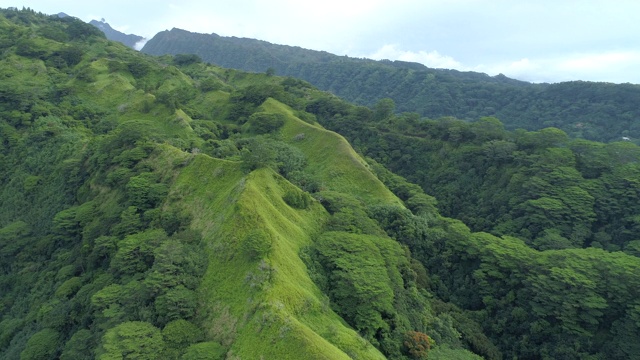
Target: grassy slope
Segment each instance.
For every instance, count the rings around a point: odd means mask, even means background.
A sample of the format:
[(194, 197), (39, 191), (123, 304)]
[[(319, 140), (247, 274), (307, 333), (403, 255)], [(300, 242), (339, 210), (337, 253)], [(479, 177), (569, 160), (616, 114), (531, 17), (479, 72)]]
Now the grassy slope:
[[(242, 358), (298, 358), (301, 353), (307, 358), (338, 359), (354, 356), (374, 359), (383, 357), (376, 349), (365, 341), (328, 307), (328, 300), (312, 282), (298, 253), (320, 231), (327, 214), (323, 207), (315, 202), (308, 210), (295, 210), (284, 203), (282, 196), (285, 190), (295, 187), (271, 170), (263, 169), (247, 175), (242, 172), (239, 163), (211, 158), (205, 155), (192, 156), (166, 144), (164, 152), (156, 161), (165, 161), (168, 169), (181, 162), (190, 162), (180, 173), (170, 193), (169, 206), (185, 207), (193, 216), (193, 227), (202, 232), (210, 250), (210, 265), (201, 287), (202, 310), (210, 313), (209, 334)], [(266, 111), (283, 112), (288, 118), (284, 136), (303, 131), (308, 135), (305, 141), (295, 143), (307, 154), (313, 173), (332, 189), (347, 192), (353, 190), (363, 197), (372, 200), (380, 195), (383, 201), (398, 201), (366, 168), (365, 164), (341, 136), (305, 123), (294, 117), (286, 106), (271, 100), (265, 104)], [(151, 138), (193, 138), (189, 117), (180, 110), (172, 114), (155, 102), (151, 113), (142, 113), (140, 104), (147, 99), (154, 103), (154, 98), (133, 87), (135, 79), (109, 71), (105, 59), (88, 63), (95, 77), (94, 81), (83, 86), (85, 101), (109, 110), (118, 109), (118, 123), (133, 121), (140, 124)], [(264, 229), (272, 240), (272, 250), (264, 260), (255, 259), (243, 252), (242, 243), (249, 233), (257, 228)], [(188, 78), (173, 79), (189, 86)], [(350, 168), (358, 169), (358, 173), (351, 173)], [(369, 188), (375, 191), (362, 191)]]
[[(346, 327), (339, 317), (328, 308), (322, 294), (309, 277), (305, 266), (298, 255), (300, 249), (311, 241), (312, 236), (319, 231), (327, 215), (322, 206), (315, 203), (307, 210), (296, 210), (283, 203), (282, 194), (292, 185), (269, 169), (261, 169), (246, 175), (240, 170), (240, 164), (211, 158), (205, 155), (198, 155), (180, 174), (171, 196), (188, 205), (194, 217), (193, 226), (202, 231), (211, 251), (210, 264), (201, 287), (202, 302), (211, 310), (209, 329), (212, 336), (225, 345), (231, 345), (233, 353), (243, 358), (299, 358), (301, 353), (310, 359), (347, 359), (345, 351), (363, 358), (382, 358), (381, 354), (365, 342), (352, 330)], [(264, 229), (272, 241), (272, 250), (263, 260), (251, 257), (243, 250), (242, 241), (256, 228)]]
[[(297, 118), (287, 106), (269, 98), (262, 106), (263, 111), (280, 113), (285, 115), (288, 120), (282, 130), (282, 139), (299, 148), (307, 155), (309, 163), (308, 171), (319, 180), (330, 190), (352, 194), (358, 197), (366, 203), (390, 203), (402, 205), (401, 201), (390, 191), (380, 181), (369, 169), (365, 161), (358, 155), (345, 138), (338, 134), (327, 130), (317, 125), (312, 125)], [(304, 140), (294, 140), (297, 134), (304, 134)]]
[[(376, 349), (365, 341), (328, 307), (328, 301), (310, 278), (299, 253), (321, 230), (329, 214), (315, 201), (308, 209), (298, 210), (287, 205), (281, 198), (286, 191), (300, 191), (286, 180), (269, 169), (259, 169), (247, 175), (243, 173), (239, 163), (215, 159), (199, 154), (181, 173), (170, 196), (186, 205), (194, 217), (193, 227), (202, 231), (211, 253), (210, 264), (201, 287), (202, 302), (211, 312), (209, 328), (211, 336), (225, 345), (230, 345), (233, 353), (243, 358), (299, 358), (301, 353), (310, 359), (339, 359), (353, 357), (373, 359), (383, 357)], [(305, 139), (290, 142), (301, 149), (308, 157), (310, 171), (331, 190), (354, 193), (366, 202), (399, 203), (398, 199), (368, 170), (364, 162), (341, 136), (295, 118), (285, 105), (270, 99), (262, 107), (262, 111), (283, 113), (287, 120), (282, 132), (283, 138), (289, 139), (304, 131)], [(243, 247), (244, 240), (254, 229), (262, 229), (271, 241), (271, 251), (262, 259), (251, 257)]]

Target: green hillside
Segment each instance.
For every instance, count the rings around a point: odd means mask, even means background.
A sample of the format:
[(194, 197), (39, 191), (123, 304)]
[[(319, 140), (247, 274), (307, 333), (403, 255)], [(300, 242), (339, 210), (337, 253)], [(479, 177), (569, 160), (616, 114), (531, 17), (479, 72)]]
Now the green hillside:
[[(508, 132), (497, 119), (487, 118), (471, 123), (450, 118), (427, 120), (413, 114), (394, 115), (392, 100), (382, 100), (370, 108), (352, 105), (301, 80), (264, 73), (248, 73), (206, 64), (196, 55), (149, 56), (107, 40), (99, 30), (76, 19), (39, 14), (30, 10), (0, 9), (0, 187), (0, 359), (510, 359), (634, 359), (640, 356), (636, 339), (640, 336), (640, 265), (638, 241), (638, 147), (629, 141), (606, 144), (570, 139), (559, 129)], [(389, 168), (419, 184), (412, 184)]]
[(475, 121), (482, 117), (490, 116), (499, 118), (508, 130), (523, 129), (533, 131), (548, 127), (557, 127), (572, 137), (604, 142), (618, 141), (625, 137), (637, 142), (640, 137), (640, 112), (637, 105), (640, 100), (640, 84), (616, 84), (576, 81), (553, 84), (534, 84), (507, 78), (504, 74), (492, 77), (481, 73), (428, 68), (420, 64), (387, 60), (377, 61), (334, 55), (330, 53), (274, 44), (259, 40), (194, 33), (178, 29), (158, 33), (146, 43), (142, 51), (152, 55), (175, 54), (197, 54), (205, 61), (225, 67), (257, 72), (273, 71), (277, 74), (300, 78), (323, 90), (329, 91), (349, 101), (370, 107), (383, 98), (390, 98), (395, 102), (398, 112), (416, 113), (420, 116), (434, 119), (450, 116), (467, 121)]
[(431, 357), (477, 359), (458, 338), (433, 342), (439, 334), (458, 334), (451, 322), (432, 331), (429, 326), (440, 318), (431, 310), (428, 290), (416, 282), (415, 263), (406, 249), (388, 236), (366, 210), (375, 205), (402, 207), (402, 202), (382, 183), (343, 137), (320, 127), (304, 109), (308, 100), (328, 95), (290, 79), (241, 72), (205, 65), (193, 56), (150, 58), (108, 40), (96, 29), (75, 19), (43, 15), (32, 11), (9, 9), (0, 14), (0, 41), (4, 50), (0, 63), (3, 79), (0, 91), (0, 184), (0, 357), (4, 359), (263, 359), (345, 359), (420, 358), (431, 348)]

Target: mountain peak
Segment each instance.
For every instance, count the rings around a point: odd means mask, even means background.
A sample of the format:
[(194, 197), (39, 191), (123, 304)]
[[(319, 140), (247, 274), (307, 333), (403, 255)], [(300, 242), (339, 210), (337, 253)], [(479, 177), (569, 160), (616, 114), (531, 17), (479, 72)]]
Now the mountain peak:
[(133, 34), (126, 34), (115, 29), (111, 27), (109, 23), (108, 24), (103, 17), (100, 21), (92, 20), (88, 23), (94, 26), (101, 30), (109, 40), (118, 41), (131, 48), (137, 49), (141, 47), (139, 44), (143, 43), (146, 39), (141, 36)]

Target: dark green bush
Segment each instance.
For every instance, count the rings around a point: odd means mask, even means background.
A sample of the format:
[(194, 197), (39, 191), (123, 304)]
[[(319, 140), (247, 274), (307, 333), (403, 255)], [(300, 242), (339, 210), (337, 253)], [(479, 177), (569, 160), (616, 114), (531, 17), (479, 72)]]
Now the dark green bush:
[(300, 191), (292, 190), (288, 190), (283, 197), (283, 200), (289, 205), (294, 208), (299, 209), (307, 209), (310, 205), (312, 200), (310, 194)]
[(258, 134), (265, 134), (274, 132), (281, 128), (284, 125), (285, 121), (284, 115), (271, 113), (258, 112), (253, 114), (249, 117), (249, 126), (251, 131)]

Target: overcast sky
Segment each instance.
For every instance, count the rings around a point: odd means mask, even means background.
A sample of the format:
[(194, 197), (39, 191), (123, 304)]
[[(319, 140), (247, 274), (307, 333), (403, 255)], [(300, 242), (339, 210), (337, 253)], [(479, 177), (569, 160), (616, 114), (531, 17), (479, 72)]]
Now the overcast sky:
[(103, 1), (73, 0), (40, 0), (24, 1), (0, 0), (0, 7), (27, 7), (49, 14), (64, 12), (86, 21), (104, 19), (115, 29), (151, 38), (158, 32), (175, 27), (195, 32), (254, 38), (274, 43), (326, 51), (339, 55), (420, 62), (430, 67), (477, 71), (495, 75), (502, 73), (513, 78), (535, 82), (556, 82), (574, 80), (640, 83), (640, 1), (633, 0), (342, 0), (305, 1), (301, 0), (233, 0), (225, 1), (207, 0), (117, 0)]

